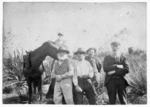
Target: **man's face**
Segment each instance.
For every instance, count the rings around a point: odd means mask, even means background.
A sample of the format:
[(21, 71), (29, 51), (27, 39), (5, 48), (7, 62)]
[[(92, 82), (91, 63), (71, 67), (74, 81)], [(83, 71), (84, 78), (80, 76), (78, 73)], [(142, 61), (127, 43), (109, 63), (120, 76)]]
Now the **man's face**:
[(94, 50), (90, 50), (88, 53), (88, 54), (90, 57), (94, 57), (95, 53), (95, 51)]
[(58, 59), (60, 60), (64, 60), (67, 56), (68, 55), (64, 52), (59, 52), (58, 55)]
[(112, 50), (113, 52), (117, 52), (119, 49), (119, 45), (111, 45)]
[(81, 61), (85, 59), (85, 55), (80, 53), (77, 54), (77, 58), (80, 62)]

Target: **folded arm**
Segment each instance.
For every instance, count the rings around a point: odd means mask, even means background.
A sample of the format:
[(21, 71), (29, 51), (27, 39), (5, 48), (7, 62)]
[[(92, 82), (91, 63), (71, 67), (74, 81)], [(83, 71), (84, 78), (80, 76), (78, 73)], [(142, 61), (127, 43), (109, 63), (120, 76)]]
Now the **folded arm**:
[(118, 75), (124, 75), (129, 72), (129, 68), (126, 58), (124, 58), (123, 61), (123, 68), (118, 68), (115, 73)]
[(117, 66), (115, 65), (111, 65), (109, 64), (110, 60), (110, 58), (108, 56), (104, 58), (103, 66), (104, 72), (107, 72), (112, 71), (117, 69)]

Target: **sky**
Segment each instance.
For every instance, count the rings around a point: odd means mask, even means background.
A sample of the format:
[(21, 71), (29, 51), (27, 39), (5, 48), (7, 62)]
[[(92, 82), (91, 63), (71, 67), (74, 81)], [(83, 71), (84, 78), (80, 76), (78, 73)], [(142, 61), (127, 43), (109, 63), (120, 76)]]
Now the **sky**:
[(133, 47), (142, 49), (146, 51), (147, 45), (146, 47), (147, 35), (147, 19), (146, 3), (113, 3), (59, 3), (51, 2), (47, 3), (41, 2), (43, 3), (31, 3), (33, 2), (25, 3), (14, 3), (8, 2), (10, 3), (4, 3), (3, 16), (3, 36), (7, 38), (6, 46), (8, 47), (5, 52), (8, 53), (8, 52), (13, 53), (13, 51), (17, 49), (19, 50), (23, 49), (23, 51), (27, 50), (27, 51), (36, 49), (48, 40), (53, 41), (57, 39), (57, 35), (60, 31), (63, 34), (67, 44), (71, 52), (76, 50), (80, 47), (85, 50), (91, 47), (95, 47), (101, 51), (110, 49), (110, 45), (111, 41), (117, 40), (117, 41), (121, 42), (121, 50), (125, 52), (127, 51), (128, 47)]

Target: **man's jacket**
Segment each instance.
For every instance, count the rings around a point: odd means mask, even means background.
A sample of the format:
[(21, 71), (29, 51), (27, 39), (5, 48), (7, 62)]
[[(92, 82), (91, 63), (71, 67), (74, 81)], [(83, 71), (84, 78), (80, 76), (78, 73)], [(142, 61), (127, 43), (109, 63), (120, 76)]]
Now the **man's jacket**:
[[(129, 67), (127, 63), (126, 59), (122, 54), (119, 58), (115, 58), (110, 55), (109, 55), (104, 58), (103, 67), (105, 73), (106, 71), (105, 83), (105, 87), (109, 81), (110, 81), (112, 77), (118, 77), (124, 80), (126, 84), (127, 86), (128, 84), (127, 82), (124, 78), (124, 77), (129, 71)], [(108, 72), (112, 71), (115, 70), (115, 74), (109, 75), (108, 76)], [(123, 68), (117, 68), (116, 64), (117, 65), (123, 65)]]

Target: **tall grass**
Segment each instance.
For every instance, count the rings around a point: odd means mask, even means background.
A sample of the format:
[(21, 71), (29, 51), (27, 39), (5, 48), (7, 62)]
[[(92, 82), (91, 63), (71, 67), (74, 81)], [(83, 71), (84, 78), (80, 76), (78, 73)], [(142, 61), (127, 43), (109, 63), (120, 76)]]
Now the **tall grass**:
[[(128, 96), (128, 102), (132, 104), (146, 104), (147, 102), (147, 60), (146, 53), (142, 51), (141, 50), (139, 54), (126, 54), (126, 57), (128, 61), (130, 71), (125, 77), (129, 83), (131, 87), (130, 88), (130, 92), (129, 90), (127, 94)], [(23, 99), (23, 90), (27, 90), (27, 85), (24, 79), (24, 77), (22, 73), (23, 71), (23, 54), (16, 50), (14, 53), (14, 55), (9, 55), (9, 58), (5, 59), (3, 59), (3, 89), (7, 87), (14, 89), (17, 92), (21, 99)], [(101, 77), (100, 85), (94, 85), (96, 86), (96, 90), (98, 94), (97, 99), (97, 104), (104, 104), (108, 103), (108, 97), (106, 89), (104, 86), (105, 73), (104, 72), (102, 67), (101, 72)], [(51, 66), (52, 60), (53, 59), (50, 58), (46, 59), (46, 64), (44, 64), (46, 71), (46, 77), (44, 80), (44, 84), (50, 84)], [(109, 52), (99, 52), (97, 55), (97, 56), (101, 62), (102, 63), (105, 56), (109, 54)], [(85, 98), (85, 104), (87, 104), (87, 100)], [(9, 93), (9, 90), (5, 89), (7, 93), (7, 90)]]
[[(147, 61), (146, 52), (142, 51), (138, 51), (140, 53), (136, 54), (137, 52), (137, 51), (133, 52), (133, 54), (127, 54), (125, 55), (127, 59), (129, 66), (130, 71), (125, 77), (130, 85), (131, 86), (127, 88), (128, 90), (127, 89), (128, 102), (132, 104), (146, 104), (147, 102)], [(104, 82), (105, 76), (105, 74), (102, 68), (101, 73), (101, 82), (99, 86), (100, 87), (95, 87), (97, 88), (96, 92), (100, 94), (99, 95), (97, 99), (98, 104), (102, 104), (104, 102), (108, 102), (108, 96), (106, 90), (106, 89), (103, 84)], [(110, 53), (108, 52), (99, 52), (97, 55), (101, 62), (103, 62), (104, 57)]]
[(6, 59), (5, 57), (3, 60), (3, 89), (7, 88), (5, 87), (10, 87), (14, 89), (14, 90), (19, 96), (22, 101), (25, 98), (23, 97), (27, 95), (27, 84), (24, 77), (23, 72), (23, 53), (20, 53), (17, 49), (15, 52), (14, 50), (14, 55), (13, 57), (10, 53), (9, 56), (10, 57)]
[(147, 68), (146, 70), (147, 66), (146, 55), (144, 52), (143, 54), (137, 55), (133, 54), (135, 55), (129, 55), (127, 56), (130, 68), (130, 72), (126, 77), (129, 82), (130, 86), (131, 86), (131, 90), (128, 94), (128, 96), (130, 103), (137, 104), (146, 104), (147, 102), (147, 98), (142, 96), (147, 96)]

